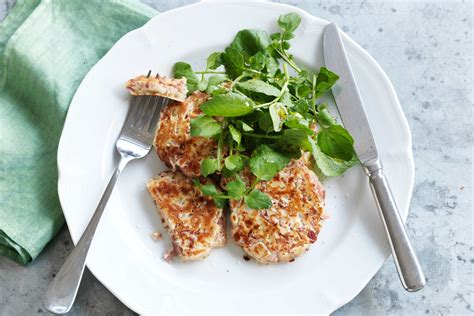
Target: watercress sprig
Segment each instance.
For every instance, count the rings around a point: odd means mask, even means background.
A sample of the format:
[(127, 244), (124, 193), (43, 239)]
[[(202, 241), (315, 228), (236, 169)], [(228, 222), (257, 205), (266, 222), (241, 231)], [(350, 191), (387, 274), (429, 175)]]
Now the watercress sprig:
[(256, 188), (259, 182), (270, 180), (294, 158), (299, 157), (302, 152), (310, 152), (314, 159), (315, 169), (326, 176), (338, 176), (359, 161), (353, 150), (354, 140), (329, 112), (327, 104), (319, 100), (340, 78), (324, 66), (317, 72), (313, 72), (298, 65), (289, 49), (302, 18), (296, 13), (289, 13), (279, 17), (278, 24), (280, 31), (271, 35), (260, 29), (245, 29), (238, 32), (230, 45), (220, 52), (214, 52), (207, 57), (206, 68), (201, 71), (193, 71), (191, 65), (181, 62), (175, 63), (174, 74), (176, 78), (186, 77), (189, 93), (199, 90), (207, 93), (212, 97), (200, 107), (204, 113), (191, 121), (191, 135), (216, 139), (217, 145), (217, 156), (205, 158), (201, 164), (201, 174), (205, 177), (215, 174), (220, 177), (228, 178), (224, 187), (220, 188), (209, 181), (205, 184), (195, 181), (204, 195), (211, 196), (220, 207), (229, 199), (241, 201), (253, 209), (271, 208), (272, 202), (269, 196)]

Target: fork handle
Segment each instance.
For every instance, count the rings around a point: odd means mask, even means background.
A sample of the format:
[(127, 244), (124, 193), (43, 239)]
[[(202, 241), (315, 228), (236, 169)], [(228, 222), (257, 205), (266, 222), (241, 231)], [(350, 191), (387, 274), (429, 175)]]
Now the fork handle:
[(49, 286), (43, 299), (43, 305), (48, 311), (57, 314), (63, 314), (68, 312), (71, 308), (74, 302), (82, 277), (88, 252), (97, 227), (116, 183), (120, 175), (127, 164), (131, 160), (135, 157), (122, 155), (119, 164), (109, 182), (95, 211), (91, 219), (79, 241)]

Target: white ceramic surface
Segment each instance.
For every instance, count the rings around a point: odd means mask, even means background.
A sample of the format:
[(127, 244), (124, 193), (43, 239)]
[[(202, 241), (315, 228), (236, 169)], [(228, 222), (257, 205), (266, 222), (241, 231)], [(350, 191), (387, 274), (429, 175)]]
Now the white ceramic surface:
[[(226, 247), (214, 250), (206, 260), (190, 263), (166, 263), (161, 257), (170, 244), (168, 237), (158, 242), (153, 241), (151, 233), (164, 230), (143, 183), (165, 168), (153, 152), (147, 158), (131, 163), (120, 179), (101, 222), (90, 252), (87, 265), (94, 275), (128, 307), (140, 314), (178, 313), (269, 312), (328, 314), (352, 299), (379, 269), (389, 254), (389, 247), (365, 176), (360, 166), (349, 170), (343, 177), (326, 180), (328, 220), (324, 224), (318, 240), (305, 255), (292, 263), (265, 266), (243, 260), (241, 251), (230, 238)], [(302, 22), (292, 43), (291, 51), (300, 63), (315, 69), (323, 65), (322, 46), (322, 31), (327, 22), (291, 6), (267, 3), (205, 3), (187, 6), (160, 14), (142, 27), (125, 35), (86, 76), (76, 93), (69, 110), (58, 150), (59, 183), (58, 188), (61, 204), (73, 239), (76, 243), (89, 220), (118, 160), (114, 144), (126, 114), (129, 98), (124, 86), (125, 80), (152, 69), (168, 76), (175, 61), (189, 61), (197, 70), (203, 66), (208, 53), (224, 49), (238, 30), (245, 28), (261, 28), (273, 33), (277, 30), (276, 20), (280, 14), (294, 11), (302, 15)], [(384, 72), (371, 56), (348, 37), (344, 36), (346, 48), (365, 103), (369, 118), (386, 172), (403, 218), (407, 216), (413, 186), (414, 172), (410, 132), (393, 87)]]

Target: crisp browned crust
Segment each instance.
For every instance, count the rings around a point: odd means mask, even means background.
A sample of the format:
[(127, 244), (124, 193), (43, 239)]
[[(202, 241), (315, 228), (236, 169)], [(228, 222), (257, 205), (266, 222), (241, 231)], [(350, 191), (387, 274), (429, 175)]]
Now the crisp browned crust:
[(162, 221), (170, 236), (173, 244), (173, 252), (180, 256), (184, 260), (196, 260), (206, 257), (214, 247), (221, 247), (226, 243), (225, 228), (225, 221), (222, 209), (218, 208), (210, 197), (203, 196), (199, 190), (193, 183), (192, 179), (188, 178), (180, 172), (165, 171), (147, 183), (148, 190), (154, 200), (158, 210), (163, 220)]
[(272, 207), (265, 210), (256, 210), (250, 209), (241, 201), (230, 201), (231, 211), (232, 235), (236, 243), (242, 247), (246, 253), (261, 263), (287, 262), (304, 253), (316, 239), (320, 230), (324, 207), (325, 190), (314, 173), (307, 165), (305, 159), (293, 160), (270, 181), (262, 181), (257, 184), (256, 188), (268, 194), (272, 200)]
[(128, 80), (125, 87), (129, 90), (132, 95), (150, 95), (167, 97), (167, 98), (178, 101), (184, 101), (186, 97), (187, 93), (186, 78), (177, 79), (165, 77), (157, 76), (159, 77), (149, 77), (142, 75), (135, 78)]
[(216, 156), (217, 150), (217, 142), (212, 139), (201, 137), (192, 137), (190, 133), (190, 121), (201, 114), (200, 105), (207, 101), (208, 95), (202, 92), (195, 92), (183, 102), (175, 102), (163, 108), (155, 137), (154, 145), (160, 158), (170, 169), (175, 170), (179, 169), (186, 175), (191, 177), (200, 175), (200, 165), (202, 160), (210, 156)]

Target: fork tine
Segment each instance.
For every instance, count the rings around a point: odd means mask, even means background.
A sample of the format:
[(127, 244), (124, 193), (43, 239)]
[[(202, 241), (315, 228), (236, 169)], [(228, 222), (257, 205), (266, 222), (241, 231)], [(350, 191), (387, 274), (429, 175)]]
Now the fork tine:
[(156, 126), (157, 125), (161, 110), (164, 107), (168, 104), (168, 99), (162, 97), (158, 97), (155, 106), (153, 113), (145, 125), (146, 128), (149, 133), (153, 133)]
[(147, 122), (149, 121), (153, 114), (154, 109), (156, 108), (157, 100), (159, 98), (155, 97), (151, 97), (148, 102), (146, 106), (140, 119), (140, 127), (138, 128), (145, 129), (147, 128)]
[(134, 96), (136, 97), (132, 97), (132, 99), (130, 103), (128, 112), (125, 121), (124, 125), (134, 125), (132, 124), (135, 120), (136, 122), (137, 113), (140, 109), (140, 106), (143, 101), (143, 97), (141, 96)]
[(137, 124), (142, 120), (143, 116), (151, 102), (152, 98), (152, 96), (143, 96), (143, 100), (140, 105), (138, 111), (137, 109), (136, 115), (134, 119)]

